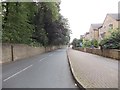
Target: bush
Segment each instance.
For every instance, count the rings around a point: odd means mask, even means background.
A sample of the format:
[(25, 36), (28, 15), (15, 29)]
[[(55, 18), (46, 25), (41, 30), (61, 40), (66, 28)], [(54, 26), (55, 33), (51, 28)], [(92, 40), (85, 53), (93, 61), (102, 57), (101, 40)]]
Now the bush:
[(83, 40), (81, 39), (75, 39), (77, 38), (73, 39), (72, 45), (74, 46), (72, 47), (81, 47), (80, 43), (83, 43)]
[(87, 40), (84, 40), (83, 45), (83, 47), (91, 47), (92, 46), (91, 41)]
[(83, 45), (83, 47), (89, 47), (89, 48), (93, 47), (98, 48), (99, 45), (97, 40), (94, 39), (94, 40), (89, 41), (91, 40), (84, 40)]
[(110, 37), (103, 39), (100, 43), (101, 46), (102, 44), (103, 48), (108, 49), (120, 49), (120, 28), (118, 29), (114, 29), (113, 31), (115, 32), (112, 32)]
[(91, 41), (91, 44), (96, 48), (98, 48), (99, 45), (97, 40), (95, 39)]

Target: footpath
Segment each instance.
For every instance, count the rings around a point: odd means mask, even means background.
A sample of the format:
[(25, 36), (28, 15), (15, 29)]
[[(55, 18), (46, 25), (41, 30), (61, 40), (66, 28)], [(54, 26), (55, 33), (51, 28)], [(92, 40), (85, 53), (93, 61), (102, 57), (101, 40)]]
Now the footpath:
[(71, 49), (70, 47), (67, 51), (67, 53), (69, 61), (73, 75), (77, 82), (85, 88), (118, 88), (118, 61), (113, 59), (107, 58), (92, 54), (79, 51)]

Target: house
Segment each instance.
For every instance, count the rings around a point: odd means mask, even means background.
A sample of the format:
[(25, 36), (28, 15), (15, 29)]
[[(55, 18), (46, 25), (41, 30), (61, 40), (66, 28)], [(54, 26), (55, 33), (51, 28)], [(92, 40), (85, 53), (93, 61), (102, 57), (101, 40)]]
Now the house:
[(86, 37), (84, 35), (80, 35), (80, 39), (84, 39)]
[(85, 41), (86, 40), (90, 40), (90, 33), (88, 32), (86, 32), (84, 36)]
[(89, 36), (90, 40), (99, 40), (99, 30), (102, 26), (101, 22), (100, 24), (91, 24), (91, 26), (89, 32)]
[(102, 26), (103, 27), (99, 29), (99, 41), (106, 37), (108, 37), (112, 34), (110, 33), (114, 31), (113, 30), (118, 28), (119, 26), (118, 25), (120, 22), (120, 16), (119, 18), (118, 14), (107, 14)]

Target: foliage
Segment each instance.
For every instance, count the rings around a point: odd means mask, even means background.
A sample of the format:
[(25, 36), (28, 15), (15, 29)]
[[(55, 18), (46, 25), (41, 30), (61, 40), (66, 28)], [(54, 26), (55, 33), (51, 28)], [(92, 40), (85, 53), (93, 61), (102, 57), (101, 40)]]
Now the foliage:
[(96, 48), (98, 48), (98, 41), (96, 40), (90, 40), (92, 41), (83, 39), (77, 39), (75, 38), (72, 43), (73, 47), (87, 47), (91, 48), (92, 46)]
[(92, 45), (90, 40), (84, 40), (83, 45), (83, 47), (91, 47)]
[(104, 47), (102, 48), (111, 49), (120, 49), (120, 28), (116, 29), (113, 29), (114, 32), (111, 33), (111, 36), (104, 39), (100, 42), (100, 46), (101, 45)]
[(72, 47), (83, 47), (79, 45), (81, 44), (79, 43), (83, 43), (83, 40), (81, 39), (75, 39), (77, 38), (73, 39), (72, 45), (74, 46)]
[(59, 13), (60, 9), (59, 7), (60, 3), (54, 2), (40, 2), (36, 3), (32, 2), (6, 2), (2, 3), (3, 8), (2, 12), (3, 10), (3, 22), (2, 24), (3, 28), (2, 33), (3, 31), (3, 37), (2, 35), (3, 42), (16, 43), (22, 43), (34, 45), (32, 44), (41, 45), (42, 45), (46, 47), (48, 45), (59, 45), (68, 44), (68, 43), (70, 39), (70, 35), (69, 37), (70, 32), (68, 22), (68, 20), (66, 19)]
[[(61, 16), (59, 19), (52, 23), (50, 24), (52, 25), (46, 24), (45, 25), (45, 29), (48, 34), (47, 35), (48, 39), (49, 37), (49, 42), (47, 42), (51, 45), (55, 45), (66, 44), (68, 43), (70, 39), (69, 34), (69, 29), (65, 27), (67, 26), (64, 24), (66, 22), (64, 20), (66, 19)], [(47, 24), (49, 22), (48, 20)]]
[(34, 28), (29, 19), (32, 19), (30, 18), (34, 15), (29, 13), (32, 12), (30, 11), (32, 10), (27, 8), (32, 6), (30, 5), (32, 5), (33, 8), (33, 5), (31, 4), (22, 3), (18, 2), (14, 2), (8, 3), (9, 2), (5, 3), (4, 2), (3, 10), (7, 10), (4, 12), (3, 23), (3, 42), (18, 43), (25, 43), (27, 44), (31, 42), (31, 38), (29, 38), (33, 35), (32, 34)]
[(96, 48), (98, 48), (99, 45), (97, 40), (95, 39), (93, 40), (91, 40), (91, 45), (92, 45)]
[(83, 47), (96, 48), (98, 48), (99, 45), (97, 40), (93, 39), (94, 40), (83, 40)]

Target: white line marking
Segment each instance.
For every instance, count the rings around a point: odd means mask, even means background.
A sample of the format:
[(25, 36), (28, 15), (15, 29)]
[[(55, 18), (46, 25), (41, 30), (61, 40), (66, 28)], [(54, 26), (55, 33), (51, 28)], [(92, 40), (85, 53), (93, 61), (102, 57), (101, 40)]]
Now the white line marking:
[(38, 61), (41, 61), (47, 58), (47, 57), (43, 58)]
[(24, 71), (33, 66), (34, 65), (31, 65), (18, 72), (7, 78), (3, 80), (4, 82), (15, 76)]

